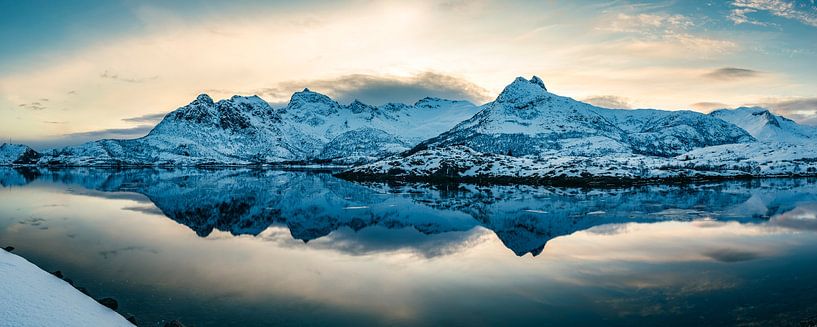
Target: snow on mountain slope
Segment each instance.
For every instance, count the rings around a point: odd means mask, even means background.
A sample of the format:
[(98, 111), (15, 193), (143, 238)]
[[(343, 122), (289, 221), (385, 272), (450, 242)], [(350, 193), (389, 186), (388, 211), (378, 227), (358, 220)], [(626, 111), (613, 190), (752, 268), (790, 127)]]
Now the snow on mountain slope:
[(389, 155), (407, 150), (412, 145), (391, 134), (379, 129), (369, 128), (364, 127), (343, 133), (335, 137), (322, 147), (323, 149), (317, 158), (334, 160), (335, 162), (352, 163), (370, 162)]
[(486, 104), (479, 113), (448, 131), (417, 146), (414, 150), (455, 145), (465, 145), (477, 151), (518, 156), (548, 156), (559, 153), (573, 155), (602, 155), (610, 153), (634, 153), (668, 157), (680, 154), (698, 147), (754, 141), (752, 137), (740, 128), (716, 118), (689, 111), (629, 110), (605, 109), (548, 92), (540, 78), (535, 76), (529, 80), (519, 77), (506, 87), (494, 102)]
[(40, 156), (39, 153), (27, 146), (19, 144), (12, 144), (4, 143), (0, 145), (0, 165), (6, 165), (31, 164), (36, 163)]
[(742, 107), (734, 109), (722, 109), (714, 111), (710, 115), (739, 126), (748, 132), (757, 139), (763, 142), (797, 143), (812, 142), (817, 139), (817, 129), (812, 127), (800, 125), (790, 119), (771, 113), (768, 109), (757, 107)]
[[(216, 102), (206, 95), (201, 95), (191, 103), (170, 113), (145, 137), (129, 140), (101, 140), (50, 152), (39, 162), (44, 164), (80, 166), (205, 165), (239, 165), (265, 163), (298, 162), (321, 160), (342, 164), (366, 162), (388, 155), (404, 151), (422, 140), (438, 134), (476, 113), (479, 108), (467, 102), (425, 98), (414, 105), (390, 104), (379, 107), (370, 106), (357, 101), (347, 106), (341, 105), (324, 95), (306, 89), (295, 93), (287, 107), (277, 110), (257, 96), (244, 97), (238, 96)], [(423, 123), (434, 119), (433, 125)]]
[[(786, 142), (782, 144), (758, 141), (744, 129), (714, 115), (705, 115), (692, 111), (622, 110), (601, 108), (549, 93), (539, 77), (528, 80), (519, 77), (505, 89), (494, 102), (486, 104), (478, 114), (437, 137), (425, 141), (406, 153), (350, 169), (338, 175), (345, 178), (363, 180), (381, 179), (424, 180), (466, 180), (535, 183), (591, 183), (604, 184), (639, 180), (713, 178), (748, 176), (817, 176), (817, 147), (807, 142)], [(794, 139), (802, 140), (809, 130), (767, 112), (740, 110), (721, 114), (740, 114), (743, 119), (730, 119), (741, 124), (761, 118), (776, 130), (748, 128), (763, 140)]]
[(422, 150), (405, 157), (394, 156), (372, 163), (355, 167), (337, 174), (338, 177), (353, 180), (391, 180), (494, 182), (505, 182), (535, 184), (611, 184), (637, 182), (643, 180), (676, 179), (684, 180), (695, 179), (744, 177), (817, 176), (817, 147), (806, 145), (787, 145), (783, 147), (773, 144), (758, 142), (752, 142), (699, 148), (678, 156), (670, 158), (637, 154), (608, 153), (594, 156), (553, 154), (535, 157), (517, 157), (476, 151), (464, 146), (452, 146)]
[(632, 148), (634, 153), (667, 157), (677, 155), (696, 148), (716, 145), (753, 142), (753, 138), (740, 128), (727, 122), (692, 111), (666, 111), (649, 109), (624, 110), (599, 108), (595, 111), (605, 117), (614, 124), (625, 130), (628, 134), (627, 142)]
[[(38, 162), (43, 164), (85, 166), (208, 165), (237, 165), (282, 163), (365, 164), (383, 157), (387, 160), (350, 171), (352, 175), (389, 175), (399, 165), (402, 177), (440, 175), (448, 177), (581, 178), (596, 176), (616, 178), (654, 178), (691, 176), (786, 175), (808, 174), (816, 150), (806, 142), (817, 135), (813, 130), (756, 108), (720, 111), (707, 115), (689, 111), (633, 110), (605, 109), (548, 92), (542, 80), (535, 76), (529, 80), (519, 77), (506, 87), (496, 100), (481, 107), (462, 101), (425, 98), (412, 105), (392, 103), (380, 106), (371, 106), (358, 101), (343, 105), (322, 94), (305, 89), (294, 94), (286, 107), (277, 110), (258, 97), (235, 97), (215, 102), (207, 94), (170, 113), (146, 137), (130, 140), (101, 140), (48, 153)], [(446, 171), (448, 165), (463, 166), (455, 158), (475, 165), (452, 176)], [(787, 146), (770, 147), (772, 141)], [(496, 164), (508, 166), (498, 170)], [(400, 153), (401, 157), (388, 157)]]
[(75, 147), (70, 147), (48, 153), (41, 162), (49, 164), (87, 165), (194, 165), (215, 163), (226, 164), (246, 164), (254, 162), (261, 162), (293, 160), (302, 155), (294, 136), (283, 133), (280, 127), (281, 118), (269, 104), (257, 97), (243, 97), (235, 96), (230, 99), (214, 102), (208, 95), (200, 95), (193, 102), (170, 113), (147, 135), (141, 138), (129, 140), (103, 140), (91, 142)]
[(62, 280), (42, 270), (38, 267), (24, 259), (6, 251), (0, 250), (0, 285), (0, 304), (0, 326), (28, 327), (71, 326), (134, 326), (114, 311), (101, 305)]
[(291, 134), (301, 133), (308, 136), (304, 143), (310, 145), (309, 158), (339, 161), (343, 163), (366, 161), (407, 150), (418, 143), (445, 131), (476, 113), (479, 109), (471, 103), (464, 101), (455, 101), (432, 98), (425, 98), (412, 105), (390, 103), (380, 107), (371, 106), (356, 100), (347, 106), (341, 105), (322, 94), (306, 90), (293, 94), (290, 103), (280, 112), (285, 124), (285, 129)]

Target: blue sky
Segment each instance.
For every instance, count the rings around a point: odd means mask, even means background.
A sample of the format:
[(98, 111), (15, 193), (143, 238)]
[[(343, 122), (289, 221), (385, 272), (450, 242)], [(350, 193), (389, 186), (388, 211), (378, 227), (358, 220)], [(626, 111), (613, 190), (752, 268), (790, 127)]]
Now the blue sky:
[(240, 1), (0, 1), (0, 117), (0, 136), (42, 147), (57, 146), (102, 137), (130, 137), (144, 134), (161, 114), (182, 106), (204, 91), (219, 99), (236, 94), (258, 94), (273, 104), (286, 103), (291, 92), (307, 87), (348, 103), (356, 98), (375, 104), (391, 101), (412, 101), (428, 95), (467, 99), (476, 102), (488, 102), (516, 76), (540, 75), (552, 92), (612, 107), (631, 108), (691, 109), (706, 112), (719, 107), (762, 105), (802, 122), (813, 123), (817, 102), (817, 5), (811, 0), (653, 1), (491, 1), (487, 0), (298, 2)]

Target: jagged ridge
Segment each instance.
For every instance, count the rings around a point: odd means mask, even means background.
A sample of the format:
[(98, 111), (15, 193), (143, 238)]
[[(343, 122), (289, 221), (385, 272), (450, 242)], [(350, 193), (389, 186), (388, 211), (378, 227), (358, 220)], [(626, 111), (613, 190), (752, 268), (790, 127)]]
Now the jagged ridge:
[[(479, 108), (467, 102), (425, 98), (414, 105), (390, 104), (379, 107), (367, 105), (359, 101), (343, 106), (324, 95), (306, 89), (294, 94), (286, 107), (276, 110), (258, 96), (243, 97), (237, 96), (216, 102), (206, 95), (200, 95), (193, 102), (170, 113), (145, 137), (129, 140), (102, 140), (50, 152), (41, 160), (40, 164), (77, 166), (216, 165), (235, 165), (319, 162), (341, 164), (368, 162), (389, 155), (405, 151), (422, 140), (442, 132), (476, 112)], [(422, 121), (431, 121), (434, 116), (434, 123), (424, 125)]]

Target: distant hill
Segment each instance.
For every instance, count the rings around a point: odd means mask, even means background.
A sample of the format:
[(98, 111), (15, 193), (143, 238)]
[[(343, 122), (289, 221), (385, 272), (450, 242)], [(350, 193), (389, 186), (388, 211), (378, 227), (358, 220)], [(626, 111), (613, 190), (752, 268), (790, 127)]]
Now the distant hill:
[(790, 119), (771, 113), (768, 109), (757, 107), (742, 107), (734, 109), (722, 109), (713, 111), (710, 115), (741, 127), (758, 140), (766, 142), (798, 143), (811, 142), (817, 140), (817, 128), (800, 125)]
[(40, 154), (31, 148), (25, 145), (4, 143), (0, 145), (0, 165), (25, 164), (33, 164), (37, 162), (41, 156)]

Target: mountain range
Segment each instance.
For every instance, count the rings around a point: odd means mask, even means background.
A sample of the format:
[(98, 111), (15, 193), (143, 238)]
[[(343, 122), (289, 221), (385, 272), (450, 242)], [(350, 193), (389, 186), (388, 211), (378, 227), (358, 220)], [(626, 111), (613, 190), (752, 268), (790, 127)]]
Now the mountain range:
[(478, 114), (462, 122), (452, 129), (420, 144), (415, 150), (456, 145), (464, 145), (479, 152), (525, 156), (545, 156), (553, 154), (595, 156), (610, 153), (627, 153), (657, 156), (669, 156), (681, 154), (696, 148), (716, 145), (751, 142), (755, 139), (741, 128), (718, 118), (691, 111), (629, 110), (605, 109), (548, 92), (540, 78), (534, 76), (531, 80), (519, 78), (505, 88), (495, 101), (486, 104)]
[(426, 98), (411, 105), (392, 103), (377, 107), (355, 101), (348, 105), (342, 105), (322, 94), (307, 89), (293, 94), (288, 106), (276, 110), (258, 96), (237, 96), (215, 102), (205, 94), (200, 95), (192, 102), (167, 114), (158, 125), (142, 138), (127, 140), (101, 140), (45, 153), (40, 163), (50, 165), (85, 166), (179, 166), (319, 163), (346, 165), (370, 161), (406, 150), (423, 140), (440, 133), (477, 112), (478, 107), (468, 102)]
[(604, 184), (662, 180), (678, 180), (817, 175), (817, 146), (813, 142), (817, 129), (802, 125), (761, 108), (722, 109), (706, 114), (690, 111), (668, 111), (649, 109), (626, 110), (602, 108), (550, 93), (540, 78), (534, 76), (530, 79), (518, 78), (504, 89), (495, 101), (485, 104), (480, 112), (449, 130), (416, 146), (412, 150), (371, 163), (357, 166), (339, 174), (343, 178), (358, 180), (413, 180), (499, 182), (543, 184)]
[(125, 167), (140, 166), (319, 165), (354, 166), (339, 176), (352, 179), (467, 179), (546, 183), (550, 181), (568, 181), (697, 178), (810, 175), (817, 173), (817, 146), (812, 145), (817, 137), (817, 129), (799, 124), (762, 108), (721, 109), (708, 114), (691, 111), (607, 109), (551, 93), (539, 77), (528, 79), (519, 77), (506, 87), (493, 102), (478, 106), (465, 101), (425, 98), (413, 104), (391, 103), (375, 107), (358, 101), (343, 105), (322, 94), (307, 89), (294, 93), (286, 107), (274, 108), (257, 96), (236, 96), (215, 102), (204, 93), (187, 105), (170, 112), (145, 137), (125, 140), (101, 140), (40, 153), (21, 145), (3, 145), (0, 149), (0, 165), (94, 166)]

